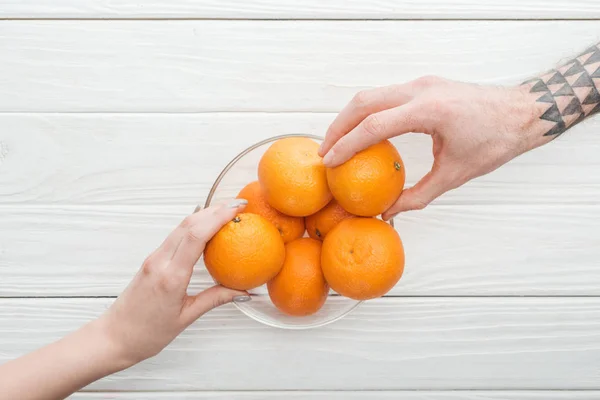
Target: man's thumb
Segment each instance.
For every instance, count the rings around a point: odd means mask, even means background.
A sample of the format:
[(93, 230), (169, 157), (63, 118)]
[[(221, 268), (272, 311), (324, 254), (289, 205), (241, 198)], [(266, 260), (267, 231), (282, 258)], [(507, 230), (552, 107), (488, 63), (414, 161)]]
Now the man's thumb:
[(416, 184), (412, 187), (403, 191), (394, 205), (383, 214), (383, 218), (387, 220), (394, 217), (398, 213), (406, 211), (423, 209), (430, 203), (442, 194), (447, 191), (447, 181), (437, 169), (434, 169), (428, 173)]

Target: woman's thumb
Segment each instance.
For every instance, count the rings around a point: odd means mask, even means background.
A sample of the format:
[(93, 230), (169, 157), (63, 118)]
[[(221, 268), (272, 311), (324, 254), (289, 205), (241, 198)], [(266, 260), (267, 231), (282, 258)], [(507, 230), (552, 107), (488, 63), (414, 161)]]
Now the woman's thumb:
[(189, 302), (186, 308), (191, 319), (190, 323), (202, 316), (204, 314), (213, 309), (234, 301), (241, 302), (246, 302), (251, 300), (251, 298), (247, 292), (230, 289), (224, 287), (220, 285), (216, 285), (194, 296), (190, 296)]

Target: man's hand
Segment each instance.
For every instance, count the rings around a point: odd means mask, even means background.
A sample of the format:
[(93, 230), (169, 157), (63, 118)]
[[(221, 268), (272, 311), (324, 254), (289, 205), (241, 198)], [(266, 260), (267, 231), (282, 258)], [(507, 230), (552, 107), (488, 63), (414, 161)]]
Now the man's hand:
[(329, 127), (320, 152), (326, 166), (331, 167), (341, 164), (358, 152), (382, 140), (410, 132), (424, 133), (432, 136), (434, 161), (431, 171), (427, 174), (413, 187), (405, 190), (394, 205), (384, 213), (383, 218), (389, 219), (399, 212), (423, 208), (443, 193), (458, 187), (472, 179), (492, 171), (524, 152), (550, 140), (543, 136), (543, 121), (539, 120), (539, 107), (529, 92), (529, 87), (523, 86), (507, 88), (475, 85), (451, 81), (436, 77), (424, 77), (408, 83), (379, 88), (361, 92), (345, 107)]

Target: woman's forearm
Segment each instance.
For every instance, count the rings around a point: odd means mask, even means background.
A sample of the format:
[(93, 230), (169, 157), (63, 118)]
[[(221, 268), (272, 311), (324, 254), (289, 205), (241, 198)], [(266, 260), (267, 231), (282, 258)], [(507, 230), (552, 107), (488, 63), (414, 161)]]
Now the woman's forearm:
[(120, 356), (120, 351), (110, 339), (102, 325), (102, 320), (97, 320), (87, 324), (83, 327), (58, 341), (25, 356), (0, 366), (0, 399), (5, 400), (45, 400), (64, 399), (72, 393), (98, 379), (127, 367), (129, 363)]
[(211, 309), (235, 300), (247, 301), (251, 299), (248, 293), (230, 289), (217, 285), (193, 296), (188, 295), (187, 291), (194, 267), (201, 255), (208, 240), (224, 225), (230, 222), (248, 201), (237, 199), (225, 204), (215, 205), (188, 216), (146, 260), (132, 281), (121, 295), (103, 315), (62, 339), (23, 357), (0, 366), (0, 400), (48, 400), (63, 399), (87, 385), (101, 378), (134, 365), (157, 354), (188, 326)]

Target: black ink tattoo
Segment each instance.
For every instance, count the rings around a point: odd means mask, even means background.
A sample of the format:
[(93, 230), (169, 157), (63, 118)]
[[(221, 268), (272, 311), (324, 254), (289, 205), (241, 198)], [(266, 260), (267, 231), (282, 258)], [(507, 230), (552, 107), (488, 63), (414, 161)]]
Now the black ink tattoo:
[(530, 93), (541, 96), (535, 100), (540, 103), (547, 103), (549, 106), (539, 118), (555, 124), (543, 135), (557, 137), (571, 127), (591, 115), (600, 112), (600, 43), (589, 48), (578, 56), (555, 69), (549, 71), (539, 77), (530, 79), (522, 83), (531, 85)]

